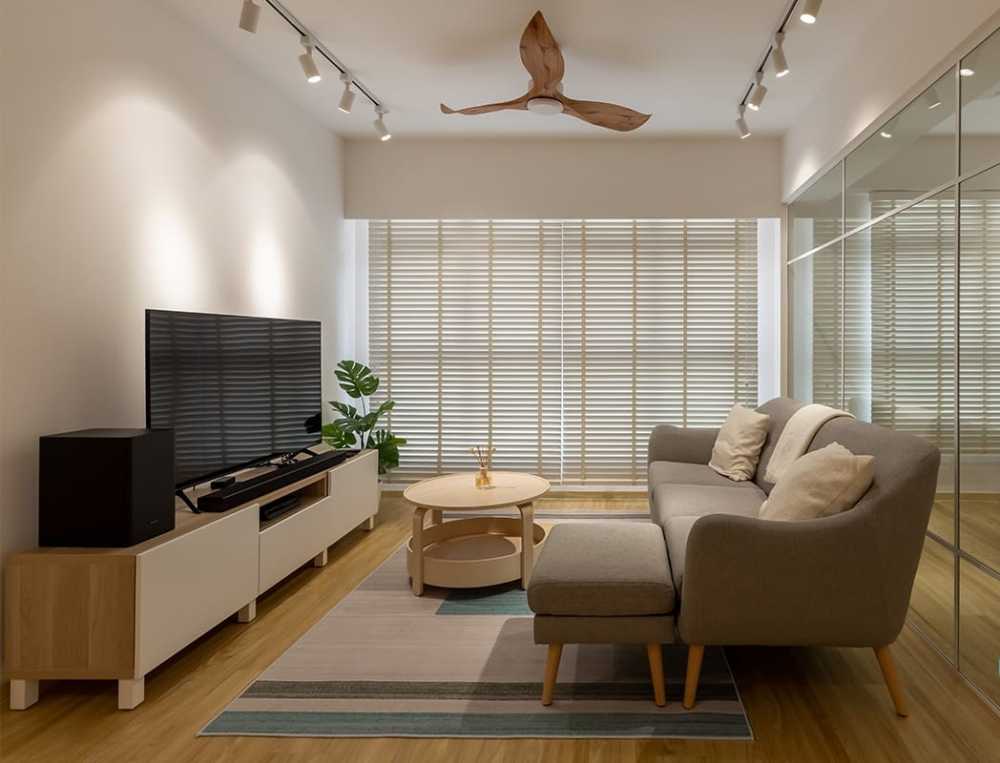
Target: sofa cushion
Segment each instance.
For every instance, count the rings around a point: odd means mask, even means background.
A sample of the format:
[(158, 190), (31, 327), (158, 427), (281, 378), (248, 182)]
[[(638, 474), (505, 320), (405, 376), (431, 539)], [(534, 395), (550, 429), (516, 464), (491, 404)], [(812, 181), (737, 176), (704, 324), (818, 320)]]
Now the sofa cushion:
[(736, 404), (731, 409), (716, 439), (709, 464), (710, 468), (733, 481), (748, 481), (755, 475), (761, 449), (768, 434), (769, 416)]
[(796, 460), (785, 470), (761, 508), (760, 518), (770, 520), (799, 520), (820, 518), (833, 515), (852, 508), (869, 488), (873, 480), (875, 458), (870, 455), (855, 455), (838, 443), (834, 443), (807, 453)]
[(648, 484), (651, 491), (661, 484), (676, 484), (701, 485), (757, 490), (756, 484), (752, 481), (735, 482), (717, 473), (706, 464), (698, 464), (664, 461), (656, 461), (649, 464)]
[(653, 524), (620, 521), (558, 524), (552, 528), (533, 570), (527, 593), (529, 606), (538, 615), (588, 616), (618, 616), (663, 615), (673, 612), (675, 600), (663, 537), (659, 528)]
[(703, 516), (711, 514), (725, 514), (755, 517), (767, 496), (751, 482), (752, 490), (745, 490), (733, 483), (726, 487), (686, 485), (662, 485), (656, 490), (652, 503), (652, 518), (661, 527), (667, 546), (674, 587), (679, 594), (682, 589), (688, 536), (696, 520)]

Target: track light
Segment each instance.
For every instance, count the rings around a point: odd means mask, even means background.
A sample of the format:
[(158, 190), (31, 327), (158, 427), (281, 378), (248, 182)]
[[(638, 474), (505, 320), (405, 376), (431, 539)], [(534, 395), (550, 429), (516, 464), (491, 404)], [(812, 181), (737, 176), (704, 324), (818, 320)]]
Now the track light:
[(790, 71), (783, 49), (783, 41), (785, 36), (783, 32), (777, 32), (774, 38), (774, 45), (772, 51), (772, 60), (774, 67), (776, 77), (779, 78), (786, 76)]
[(257, 32), (261, 8), (254, 3), (253, 0), (243, 0), (242, 8), (240, 16), (239, 27), (244, 30), (252, 34)]
[(312, 84), (320, 82), (322, 78), (315, 61), (313, 57), (313, 43), (309, 37), (303, 36), (301, 39), (305, 52), (299, 56), (299, 62), (308, 82)]
[(942, 102), (940, 97), (935, 87), (931, 86), (926, 93), (924, 97), (927, 104), (928, 110), (932, 110), (940, 106)]
[(804, 23), (809, 24), (813, 24), (816, 22), (822, 2), (822, 0), (805, 0), (804, 6), (800, 15), (800, 20)]
[(974, 76), (975, 70), (967, 66), (963, 66), (959, 71), (960, 75), (963, 77), (969, 77)]
[(749, 99), (746, 106), (755, 112), (759, 110), (767, 93), (767, 87), (762, 84), (763, 75), (763, 71), (757, 71), (754, 77), (755, 85), (752, 91)]
[(345, 71), (340, 75), (340, 80), (344, 85), (344, 89), (338, 105), (338, 109), (345, 114), (350, 114), (352, 109), (355, 98), (355, 92), (351, 89), (352, 79), (350, 73)]
[(391, 139), (392, 135), (385, 124), (383, 118), (386, 111), (380, 106), (376, 106), (375, 109), (377, 116), (373, 123), (376, 133), (381, 141), (385, 142)]
[(740, 138), (745, 139), (749, 137), (752, 133), (748, 126), (744, 116), (745, 112), (745, 106), (741, 104), (738, 108), (738, 118), (735, 122)]

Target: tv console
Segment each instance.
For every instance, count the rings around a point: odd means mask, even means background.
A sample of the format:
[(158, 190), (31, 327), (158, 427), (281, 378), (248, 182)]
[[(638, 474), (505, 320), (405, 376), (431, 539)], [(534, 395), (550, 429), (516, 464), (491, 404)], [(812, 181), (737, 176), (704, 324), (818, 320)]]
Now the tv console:
[[(5, 573), (5, 672), (11, 680), (11, 709), (24, 709), (37, 701), (39, 679), (117, 679), (119, 709), (132, 709), (143, 701), (145, 674), (236, 612), (237, 621), (247, 623), (255, 618), (257, 597), (309, 561), (316, 566), (326, 565), (329, 546), (360, 525), (372, 530), (379, 503), (378, 452), (368, 450), (221, 513), (192, 513), (178, 501), (174, 530), (129, 548), (40, 548), (10, 556)], [(260, 507), (287, 498), (297, 498), (295, 506), (271, 520), (262, 520)], [(211, 490), (208, 484), (195, 488), (195, 494)]]

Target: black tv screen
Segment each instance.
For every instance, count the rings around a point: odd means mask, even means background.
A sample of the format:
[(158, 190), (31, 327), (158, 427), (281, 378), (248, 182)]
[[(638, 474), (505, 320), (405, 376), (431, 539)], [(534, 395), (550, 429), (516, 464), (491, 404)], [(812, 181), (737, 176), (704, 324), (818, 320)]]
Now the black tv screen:
[(320, 441), (321, 397), (321, 326), (320, 322), (146, 310), (146, 408), (147, 428), (169, 427), (175, 431), (175, 482), (179, 488), (192, 485), (272, 456), (299, 451)]

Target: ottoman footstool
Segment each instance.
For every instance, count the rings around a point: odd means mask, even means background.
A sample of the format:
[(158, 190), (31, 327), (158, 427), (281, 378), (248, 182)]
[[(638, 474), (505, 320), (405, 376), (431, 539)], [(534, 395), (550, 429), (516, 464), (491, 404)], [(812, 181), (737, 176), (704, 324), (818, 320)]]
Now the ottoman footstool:
[(541, 703), (551, 705), (563, 645), (569, 643), (642, 644), (646, 646), (656, 705), (663, 706), (665, 702), (661, 644), (673, 642), (675, 594), (662, 533), (657, 525), (622, 521), (555, 525), (535, 565), (528, 589), (528, 604), (535, 614), (533, 624), (535, 643), (549, 645)]

